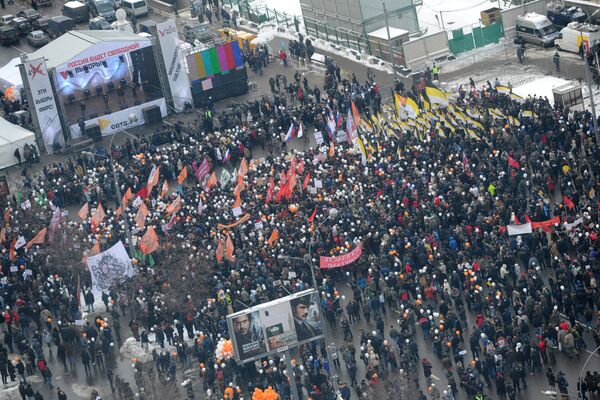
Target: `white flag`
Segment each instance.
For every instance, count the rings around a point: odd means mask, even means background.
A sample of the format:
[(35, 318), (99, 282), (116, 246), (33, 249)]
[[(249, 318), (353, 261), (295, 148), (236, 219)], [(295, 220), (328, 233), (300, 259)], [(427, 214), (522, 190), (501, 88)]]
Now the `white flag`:
[(113, 285), (121, 283), (134, 274), (133, 268), (129, 257), (122, 242), (119, 241), (109, 249), (96, 255), (87, 257), (87, 263), (92, 279), (92, 292), (98, 298), (104, 290), (108, 292)]
[(528, 234), (532, 233), (532, 230), (531, 223), (524, 223), (526, 224), (516, 225), (507, 225), (506, 228), (507, 226), (508, 235), (511, 236), (515, 235)]

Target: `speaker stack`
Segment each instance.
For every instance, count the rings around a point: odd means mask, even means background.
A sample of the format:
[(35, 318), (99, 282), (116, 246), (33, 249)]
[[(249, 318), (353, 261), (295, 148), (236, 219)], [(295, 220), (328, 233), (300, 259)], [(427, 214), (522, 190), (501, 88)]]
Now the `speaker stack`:
[(152, 107), (147, 107), (143, 109), (142, 110), (142, 114), (144, 118), (146, 124), (150, 124), (161, 123), (163, 118), (162, 117), (161, 111), (159, 106), (150, 106)]
[(97, 123), (93, 123), (87, 126), (86, 125), (85, 132), (86, 136), (90, 137), (94, 142), (98, 142), (102, 141), (102, 135), (100, 127)]

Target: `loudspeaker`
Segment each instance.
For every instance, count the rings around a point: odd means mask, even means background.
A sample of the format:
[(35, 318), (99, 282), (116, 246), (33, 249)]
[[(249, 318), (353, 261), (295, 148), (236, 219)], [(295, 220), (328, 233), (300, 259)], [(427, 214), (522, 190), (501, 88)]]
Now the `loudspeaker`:
[(161, 123), (162, 121), (162, 116), (161, 112), (160, 107), (156, 106), (150, 106), (152, 107), (147, 107), (143, 109), (142, 110), (142, 114), (144, 118), (146, 124), (150, 124)]
[(95, 141), (93, 142), (98, 142), (102, 141), (102, 134), (100, 128), (100, 127), (97, 123), (93, 123), (88, 126), (86, 126), (85, 131), (85, 135), (89, 137)]

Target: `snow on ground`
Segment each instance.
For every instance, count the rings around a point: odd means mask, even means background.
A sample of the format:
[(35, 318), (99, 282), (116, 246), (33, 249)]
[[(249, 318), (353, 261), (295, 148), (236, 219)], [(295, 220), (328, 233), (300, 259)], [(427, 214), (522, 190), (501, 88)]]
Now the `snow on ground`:
[(480, 12), (498, 6), (499, 1), (495, 0), (480, 1), (482, 0), (423, 0), (423, 5), (417, 7), (418, 18), (421, 29), (427, 29), (427, 33), (432, 33), (442, 31), (442, 19), (443, 21), (443, 27), (448, 31), (471, 25), (478, 24), (480, 19)]
[(302, 14), (300, 3), (300, 0), (254, 0), (249, 4), (254, 7), (261, 6), (266, 6), (271, 9), (291, 15), (301, 16)]
[[(136, 341), (133, 337), (126, 339), (120, 349), (120, 352), (122, 356), (130, 360), (137, 358), (141, 363), (152, 362), (152, 352), (155, 348), (159, 353), (163, 350), (154, 340), (154, 336), (153, 334), (149, 336), (150, 343), (147, 350), (143, 348), (141, 342)], [(166, 344), (164, 350), (171, 352), (175, 351), (175, 347)]]
[(539, 97), (547, 97), (553, 105), (553, 95), (552, 90), (557, 87), (570, 83), (570, 81), (553, 76), (544, 76), (544, 77), (537, 79), (531, 81), (515, 87), (513, 87), (513, 92), (523, 97), (527, 97), (529, 95), (536, 95)]

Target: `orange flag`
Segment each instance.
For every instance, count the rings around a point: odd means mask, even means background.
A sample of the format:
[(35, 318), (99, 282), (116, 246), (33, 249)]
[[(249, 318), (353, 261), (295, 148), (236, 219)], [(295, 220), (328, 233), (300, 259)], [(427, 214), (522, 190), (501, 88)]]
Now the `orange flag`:
[(96, 255), (100, 253), (100, 243), (97, 239), (94, 245), (91, 250), (90, 249), (89, 255)]
[(103, 221), (105, 217), (105, 213), (101, 204), (102, 203), (99, 203), (97, 208), (92, 217), (92, 224), (93, 228), (95, 228), (99, 226)]
[(144, 229), (145, 225), (145, 221), (147, 216), (149, 213), (149, 211), (145, 203), (142, 203), (139, 208), (135, 218), (136, 222), (141, 229)]
[(123, 197), (123, 203), (124, 207), (126, 207), (129, 201), (133, 196), (132, 190), (129, 186), (126, 192)]
[(232, 208), (236, 208), (240, 207), (242, 203), (241, 198), (239, 192), (236, 196), (235, 200), (232, 206)]
[(181, 209), (181, 198), (179, 193), (177, 197), (171, 204), (169, 204), (166, 209), (165, 212), (167, 216), (177, 212)]
[(158, 166), (154, 166), (152, 170), (148, 179), (146, 187), (149, 194), (150, 194), (154, 186), (158, 184), (160, 173), (160, 167)]
[(277, 229), (274, 229), (271, 234), (269, 238), (267, 244), (268, 242), (269, 246), (272, 246), (279, 237), (279, 234)]
[(334, 144), (332, 139), (329, 150), (328, 155), (330, 158), (334, 157), (335, 153), (335, 149)]
[(162, 185), (160, 197), (163, 198), (167, 196), (169, 192), (169, 187), (168, 182), (169, 181), (165, 180)]
[(219, 263), (221, 263), (223, 258), (224, 249), (223, 248), (223, 244), (222, 240), (219, 240), (218, 246), (216, 250), (216, 254), (215, 255), (218, 262)]
[(81, 220), (86, 220), (89, 214), (89, 204), (86, 202), (81, 208), (78, 212), (78, 216), (79, 216)]
[(141, 238), (139, 246), (140, 250), (146, 255), (150, 254), (158, 249), (159, 247), (158, 239), (155, 231), (153, 227), (149, 226), (144, 236)]
[(179, 184), (181, 184), (186, 180), (188, 175), (186, 166), (183, 166), (183, 168), (177, 178)]
[(213, 171), (208, 180), (206, 185), (207, 191), (210, 191), (212, 187), (216, 186), (218, 181), (216, 175), (217, 174)]
[(45, 242), (45, 238), (47, 230), (47, 228), (43, 228), (41, 231), (39, 231), (37, 235), (27, 243), (25, 247), (29, 249), (32, 245), (37, 244), (42, 244)]
[(240, 163), (240, 167), (238, 170), (238, 177), (242, 176), (242, 180), (245, 177), (248, 172), (248, 161), (246, 161), (246, 157), (244, 157)]
[(359, 112), (353, 100), (351, 103), (352, 109), (352, 113), (354, 121), (357, 127), (360, 123), (361, 120)]
[(230, 261), (234, 261), (234, 257), (233, 254), (234, 250), (234, 246), (231, 238), (229, 234), (227, 236), (225, 247), (225, 255), (226, 259)]
[(116, 217), (119, 218), (121, 216), (122, 210), (121, 212), (121, 207), (118, 207), (115, 212), (116, 213)]

